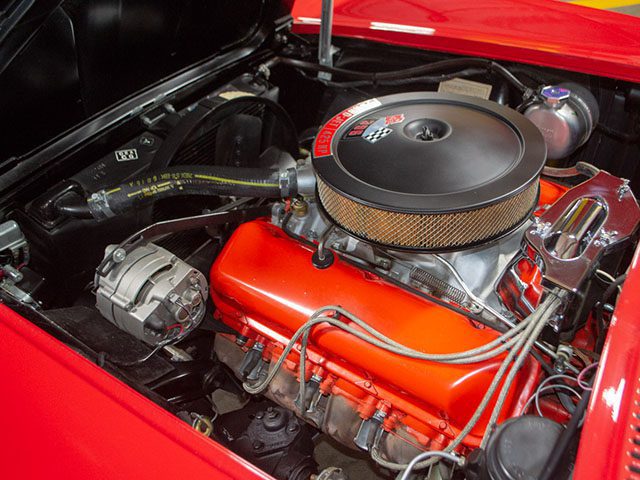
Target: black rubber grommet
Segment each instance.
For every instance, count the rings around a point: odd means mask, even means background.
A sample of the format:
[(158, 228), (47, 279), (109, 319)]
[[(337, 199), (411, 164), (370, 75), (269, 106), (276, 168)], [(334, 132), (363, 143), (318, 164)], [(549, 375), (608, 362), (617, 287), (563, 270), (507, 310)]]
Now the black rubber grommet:
[(335, 256), (331, 250), (325, 250), (323, 258), (321, 259), (317, 250), (312, 254), (312, 262), (313, 266), (319, 269), (325, 269), (329, 267), (334, 263)]

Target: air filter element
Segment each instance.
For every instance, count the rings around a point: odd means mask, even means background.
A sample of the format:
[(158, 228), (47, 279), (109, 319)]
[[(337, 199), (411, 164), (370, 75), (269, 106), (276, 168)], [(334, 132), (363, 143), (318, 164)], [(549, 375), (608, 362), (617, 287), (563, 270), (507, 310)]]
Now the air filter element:
[(517, 112), (493, 102), (462, 96), (427, 92), (393, 95), (365, 101), (342, 112), (326, 123), (316, 138), (313, 150), (313, 164), (317, 175), (319, 200), (326, 213), (342, 228), (361, 239), (395, 248), (434, 251), (452, 250), (478, 245), (500, 237), (520, 226), (528, 217), (537, 202), (540, 173), (546, 158), (545, 142), (537, 127)]

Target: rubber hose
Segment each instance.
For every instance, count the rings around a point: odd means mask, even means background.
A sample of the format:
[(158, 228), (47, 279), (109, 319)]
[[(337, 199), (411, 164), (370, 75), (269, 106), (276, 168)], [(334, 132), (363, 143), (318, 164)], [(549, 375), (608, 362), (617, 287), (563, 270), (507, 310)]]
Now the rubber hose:
[(64, 198), (58, 201), (55, 205), (55, 211), (58, 213), (69, 217), (83, 219), (90, 219), (94, 218), (88, 205), (85, 199), (79, 195), (77, 195), (72, 198)]
[(471, 68), (475, 67), (484, 68), (501, 76), (523, 94), (529, 88), (503, 66), (490, 60), (469, 57), (443, 60), (401, 70), (371, 73), (321, 65), (296, 59), (284, 57), (278, 57), (278, 62), (282, 64), (305, 70), (326, 72), (351, 78), (367, 80), (375, 84), (381, 81), (402, 79), (462, 68)]
[[(376, 86), (401, 86), (419, 83), (424, 83), (429, 84), (438, 83), (455, 78), (463, 78), (481, 75), (486, 73), (486, 69), (472, 68), (445, 74), (420, 76), (396, 79), (376, 79)], [(357, 88), (372, 85), (371, 80), (357, 80), (337, 82), (323, 80), (322, 83), (327, 86), (341, 88)]]
[(596, 305), (595, 314), (598, 327), (598, 337), (595, 346), (595, 352), (600, 353), (604, 345), (606, 337), (604, 318), (604, 304), (611, 298), (618, 288), (626, 279), (626, 274), (623, 274), (615, 279), (607, 288), (603, 294), (602, 299)]
[(541, 474), (540, 480), (550, 480), (556, 478), (562, 478), (559, 471), (562, 465), (574, 444), (590, 399), (591, 391), (587, 389), (578, 403), (573, 414), (566, 427), (558, 438)]
[(280, 184), (279, 172), (275, 170), (216, 166), (176, 166), (154, 173), (150, 173), (144, 176), (113, 188), (107, 189), (91, 196), (88, 201), (88, 207), (95, 219), (110, 217), (154, 203), (159, 200), (179, 196), (215, 196), (219, 195), (267, 198), (281, 198), (283, 194)]

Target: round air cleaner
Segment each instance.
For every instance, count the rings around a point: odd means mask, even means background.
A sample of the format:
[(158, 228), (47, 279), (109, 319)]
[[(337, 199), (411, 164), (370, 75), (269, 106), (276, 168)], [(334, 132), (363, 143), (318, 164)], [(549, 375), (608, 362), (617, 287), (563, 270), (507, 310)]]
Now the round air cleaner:
[(395, 248), (437, 251), (474, 246), (502, 236), (521, 225), (527, 218), (537, 202), (540, 174), (546, 158), (546, 148), (542, 135), (536, 126), (516, 111), (492, 102), (464, 96), (421, 92), (387, 96), (362, 102), (342, 112), (326, 123), (317, 136), (313, 149), (313, 163), (317, 176), (319, 199), (324, 210), (340, 227), (365, 240)]

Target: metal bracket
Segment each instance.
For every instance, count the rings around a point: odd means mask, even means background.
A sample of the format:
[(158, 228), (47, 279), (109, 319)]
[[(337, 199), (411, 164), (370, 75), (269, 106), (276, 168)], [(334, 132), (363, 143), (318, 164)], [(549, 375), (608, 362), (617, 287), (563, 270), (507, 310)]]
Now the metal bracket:
[(120, 262), (132, 251), (137, 247), (161, 236), (182, 231), (198, 229), (231, 222), (240, 223), (264, 216), (268, 216), (271, 212), (271, 205), (260, 206), (227, 211), (216, 211), (211, 213), (158, 222), (147, 227), (133, 234), (112, 250), (112, 255), (107, 255), (96, 269), (96, 275), (105, 276), (115, 264)]
[[(626, 181), (601, 170), (593, 177), (570, 190), (537, 219), (535, 226), (526, 232), (525, 239), (543, 260), (543, 279), (547, 287), (554, 286), (576, 293), (580, 292), (581, 286), (597, 266), (602, 256), (633, 238), (637, 232), (640, 221), (640, 208)], [(563, 248), (557, 248), (562, 243)]]
[[(332, 34), (333, 12), (333, 0), (322, 0), (321, 13), (320, 33), (319, 40), (318, 59), (320, 64), (324, 66), (332, 67), (333, 63), (332, 58)], [(326, 72), (319, 72), (317, 77), (323, 80), (331, 80), (331, 74)]]

